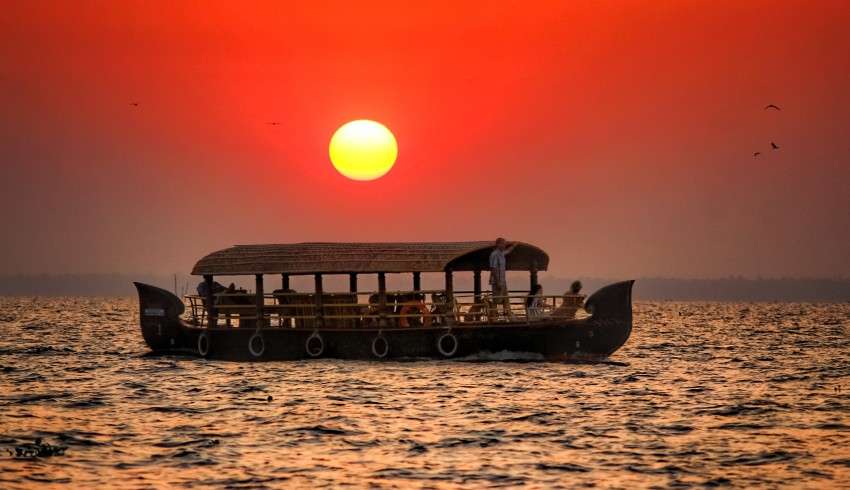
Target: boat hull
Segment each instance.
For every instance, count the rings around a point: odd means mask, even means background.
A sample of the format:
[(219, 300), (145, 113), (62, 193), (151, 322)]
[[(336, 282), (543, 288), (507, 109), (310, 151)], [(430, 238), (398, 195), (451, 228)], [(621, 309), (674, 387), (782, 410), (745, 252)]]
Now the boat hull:
[(525, 322), (502, 322), (474, 325), (459, 323), (453, 326), (429, 327), (360, 328), (355, 329), (266, 327), (261, 329), (228, 327), (208, 328), (192, 325), (180, 319), (183, 309), (182, 302), (168, 291), (136, 282), (140, 298), (140, 313), (143, 338), (154, 353), (199, 356), (214, 360), (249, 361), (295, 360), (326, 358), (366, 360), (463, 359), (493, 359), (516, 358), (553, 361), (600, 360), (607, 358), (628, 340), (632, 327), (631, 292), (633, 280), (606, 286), (590, 297), (585, 304), (592, 314), (589, 318), (568, 320), (548, 319)]

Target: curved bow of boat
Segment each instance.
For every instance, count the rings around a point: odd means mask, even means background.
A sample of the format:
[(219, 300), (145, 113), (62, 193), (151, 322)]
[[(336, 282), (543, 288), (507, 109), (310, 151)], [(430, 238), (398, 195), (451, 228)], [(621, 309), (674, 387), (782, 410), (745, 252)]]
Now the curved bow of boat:
[(605, 342), (609, 355), (624, 345), (630, 336), (632, 328), (632, 288), (635, 280), (629, 280), (608, 285), (598, 290), (585, 301), (585, 309), (592, 314), (588, 322), (595, 326), (600, 335), (604, 336)]

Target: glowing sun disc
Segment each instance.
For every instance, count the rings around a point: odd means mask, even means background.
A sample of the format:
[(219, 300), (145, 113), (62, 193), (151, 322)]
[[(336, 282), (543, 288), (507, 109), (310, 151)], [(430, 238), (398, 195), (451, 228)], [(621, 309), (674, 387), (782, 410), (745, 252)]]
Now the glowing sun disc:
[(329, 154), (331, 162), (338, 172), (352, 180), (367, 181), (379, 178), (386, 174), (393, 166), (396, 160), (398, 151), (396, 139), (386, 126), (374, 121), (362, 119), (349, 122), (338, 128), (331, 138), (329, 146)]

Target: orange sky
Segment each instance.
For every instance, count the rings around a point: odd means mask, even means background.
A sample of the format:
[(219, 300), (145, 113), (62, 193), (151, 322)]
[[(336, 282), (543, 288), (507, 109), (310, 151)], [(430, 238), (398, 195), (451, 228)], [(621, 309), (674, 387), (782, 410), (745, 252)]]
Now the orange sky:
[[(563, 276), (850, 276), (850, 3), (839, 1), (644, 1), (604, 2), (425, 2), (411, 7), (402, 2), (222, 3), (194, 2), (22, 2), (0, 6), (0, 204), (7, 233), (0, 243), (0, 273), (79, 272), (185, 272), (204, 253), (236, 243), (336, 240), (343, 241), (488, 239), (501, 235), (542, 245), (552, 256), (551, 272)], [(371, 182), (353, 182), (337, 174), (327, 159), (327, 144), (336, 127), (359, 117), (381, 121), (393, 131), (400, 147), (397, 165), (385, 178)], [(761, 110), (768, 102), (782, 106), (780, 113)]]

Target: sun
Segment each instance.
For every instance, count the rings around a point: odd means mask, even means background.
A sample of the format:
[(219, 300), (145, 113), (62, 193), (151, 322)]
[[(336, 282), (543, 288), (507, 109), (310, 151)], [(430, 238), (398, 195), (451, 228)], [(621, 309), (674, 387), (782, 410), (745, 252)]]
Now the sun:
[(396, 160), (398, 152), (396, 139), (387, 127), (377, 122), (370, 120), (361, 119), (349, 122), (341, 126), (332, 136), (329, 146), (329, 154), (331, 162), (338, 172), (351, 179), (361, 181), (368, 181), (377, 179), (385, 175), (393, 166)]

